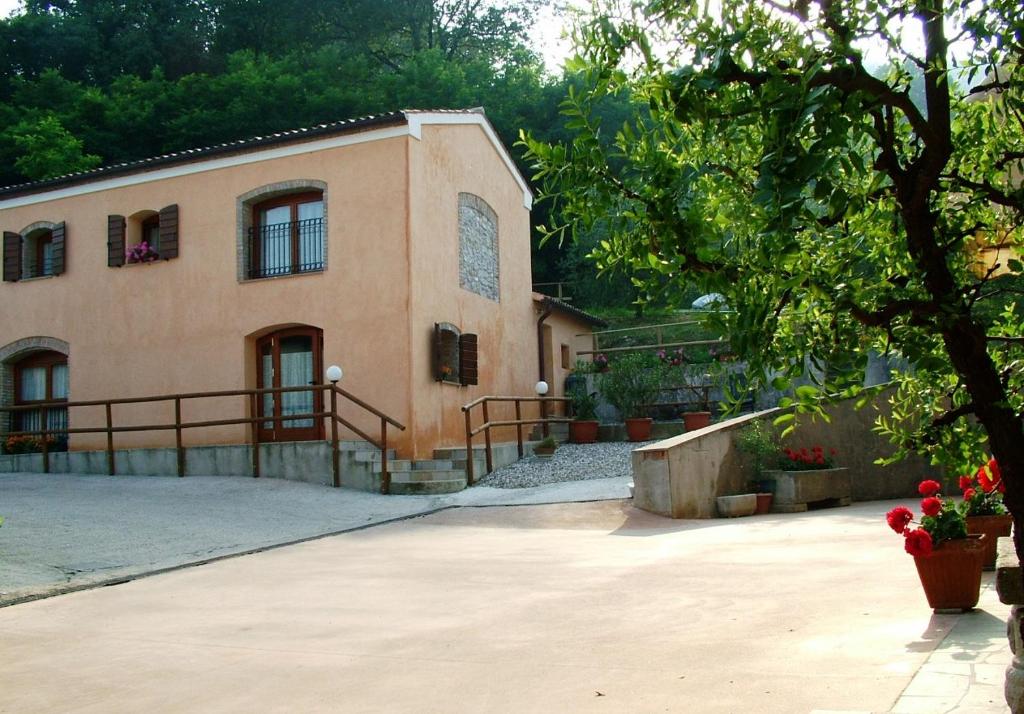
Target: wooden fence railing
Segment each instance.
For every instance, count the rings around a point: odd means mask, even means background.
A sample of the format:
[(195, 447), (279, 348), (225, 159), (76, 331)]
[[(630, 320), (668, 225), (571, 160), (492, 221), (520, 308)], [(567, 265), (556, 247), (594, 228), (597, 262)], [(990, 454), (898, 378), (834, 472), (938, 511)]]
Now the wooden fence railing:
[[(179, 478), (186, 473), (186, 448), (183, 443), (183, 430), (187, 429), (236, 425), (252, 425), (251, 434), (253, 477), (260, 476), (259, 445), (256, 423), (272, 421), (292, 421), (330, 418), (331, 428), (333, 486), (340, 487), (340, 459), (338, 425), (342, 425), (381, 450), (382, 493), (387, 494), (390, 489), (390, 475), (387, 469), (388, 425), (404, 431), (406, 426), (334, 384), (243, 390), (214, 391), (117, 399), (44, 403), (19, 406), (0, 407), (0, 413), (38, 412), (41, 428), (37, 430), (6, 432), (4, 436), (40, 436), (44, 472), (50, 473), (48, 437), (58, 435), (106, 433), (106, 449), (109, 474), (115, 475), (114, 433), (174, 430), (177, 453), (177, 469)], [(319, 392), (327, 391), (330, 395), (330, 410), (283, 416), (259, 415), (258, 398), (264, 395), (291, 392)], [(247, 396), (249, 417), (232, 418), (192, 422), (182, 422), (182, 401)], [(113, 415), (113, 405), (174, 402), (174, 423), (115, 426)], [(72, 408), (104, 407), (106, 423), (101, 427), (72, 427), (56, 430), (47, 428), (47, 417), (50, 410), (68, 409), (68, 425), (73, 423), (70, 414)], [(380, 420), (380, 439), (372, 437), (338, 413), (338, 397), (343, 398)]]
[[(515, 426), (517, 431), (518, 458), (524, 457), (523, 425), (532, 424), (542, 424), (545, 436), (548, 432), (548, 425), (554, 423), (566, 423), (572, 420), (567, 417), (547, 417), (547, 405), (557, 403), (569, 404), (571, 400), (565, 397), (528, 397), (506, 396), (483, 396), (463, 406), (462, 410), (465, 416), (466, 442), (466, 464), (467, 486), (472, 486), (475, 482), (472, 438), (483, 431), (485, 438), (486, 473), (493, 471), (492, 439), (490, 430), (494, 428)], [(490, 421), (489, 406), (493, 403), (515, 403), (515, 419)], [(539, 404), (539, 417), (535, 419), (522, 419), (522, 406), (523, 402), (535, 402)], [(481, 407), (483, 423), (474, 428), (472, 424), (472, 411), (477, 405)]]

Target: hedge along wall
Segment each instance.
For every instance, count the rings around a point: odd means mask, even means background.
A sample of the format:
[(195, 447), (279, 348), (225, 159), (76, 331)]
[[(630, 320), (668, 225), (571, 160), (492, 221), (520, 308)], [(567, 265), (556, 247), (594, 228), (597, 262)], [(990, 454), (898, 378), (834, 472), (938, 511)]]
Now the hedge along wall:
[[(749, 457), (736, 447), (737, 438), (744, 426), (753, 421), (763, 420), (770, 423), (785, 410), (771, 409), (717, 423), (709, 427), (639, 448), (633, 452), (634, 504), (645, 510), (676, 518), (710, 518), (716, 516), (715, 500), (717, 496), (749, 492), (748, 482), (754, 477)], [(913, 457), (891, 466), (880, 466), (873, 462), (880, 457), (891, 455), (894, 449), (887, 439), (871, 430), (879, 414), (889, 414), (888, 392), (882, 392), (860, 410), (854, 408), (855, 400), (845, 400), (829, 408), (830, 423), (807, 416), (798, 417), (797, 428), (781, 444), (793, 448), (817, 445), (837, 449), (836, 464), (850, 469), (853, 500), (860, 501), (917, 497), (916, 486), (925, 474), (941, 481), (945, 474), (919, 457)]]

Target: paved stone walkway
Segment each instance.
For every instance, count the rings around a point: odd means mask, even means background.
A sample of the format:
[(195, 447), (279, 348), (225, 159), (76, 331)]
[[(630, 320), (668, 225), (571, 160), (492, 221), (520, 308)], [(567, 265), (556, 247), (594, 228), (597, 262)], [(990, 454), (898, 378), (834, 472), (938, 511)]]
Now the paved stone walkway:
[[(439, 712), (479, 711), (724, 712), (1004, 712), (999, 671), (1010, 658), (1001, 627), (1007, 610), (987, 590), (978, 611), (962, 615), (933, 615), (924, 600), (912, 564), (883, 522), (891, 503), (878, 502), (804, 514), (707, 521), (673, 521), (635, 510), (624, 500), (511, 508), (461, 508), (100, 588), (0, 608), (0, 712), (254, 711)], [(518, 494), (523, 499), (583, 498), (585, 491)], [(485, 492), (470, 490), (462, 499), (486, 501)]]

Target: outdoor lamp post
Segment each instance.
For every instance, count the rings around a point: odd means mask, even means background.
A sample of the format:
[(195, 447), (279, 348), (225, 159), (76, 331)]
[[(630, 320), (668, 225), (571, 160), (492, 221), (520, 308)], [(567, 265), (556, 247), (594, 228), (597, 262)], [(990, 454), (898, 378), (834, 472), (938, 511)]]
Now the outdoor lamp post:
[(547, 403), (543, 399), (549, 390), (549, 386), (546, 381), (542, 380), (535, 385), (535, 391), (541, 399), (540, 404), (540, 416), (542, 420), (542, 435), (545, 437), (549, 436), (549, 426), (547, 422)]
[(340, 461), (337, 414), (337, 383), (343, 376), (343, 369), (337, 365), (330, 365), (326, 371), (326, 378), (331, 383), (330, 394), (331, 411), (330, 409), (332, 448), (333, 486), (340, 487)]

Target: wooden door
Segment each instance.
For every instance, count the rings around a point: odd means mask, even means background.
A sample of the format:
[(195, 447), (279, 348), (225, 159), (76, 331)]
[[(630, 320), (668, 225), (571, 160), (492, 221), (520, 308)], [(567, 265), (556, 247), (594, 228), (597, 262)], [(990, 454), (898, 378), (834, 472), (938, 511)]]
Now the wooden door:
[[(256, 343), (257, 388), (279, 388), (320, 384), (322, 380), (322, 332), (317, 328), (304, 327), (279, 331), (260, 338)], [(293, 418), (297, 415), (322, 412), (323, 396), (322, 391), (299, 391), (263, 395), (258, 401), (260, 421), (258, 425), (258, 438), (260, 442), (317, 440), (323, 438), (323, 418)]]

